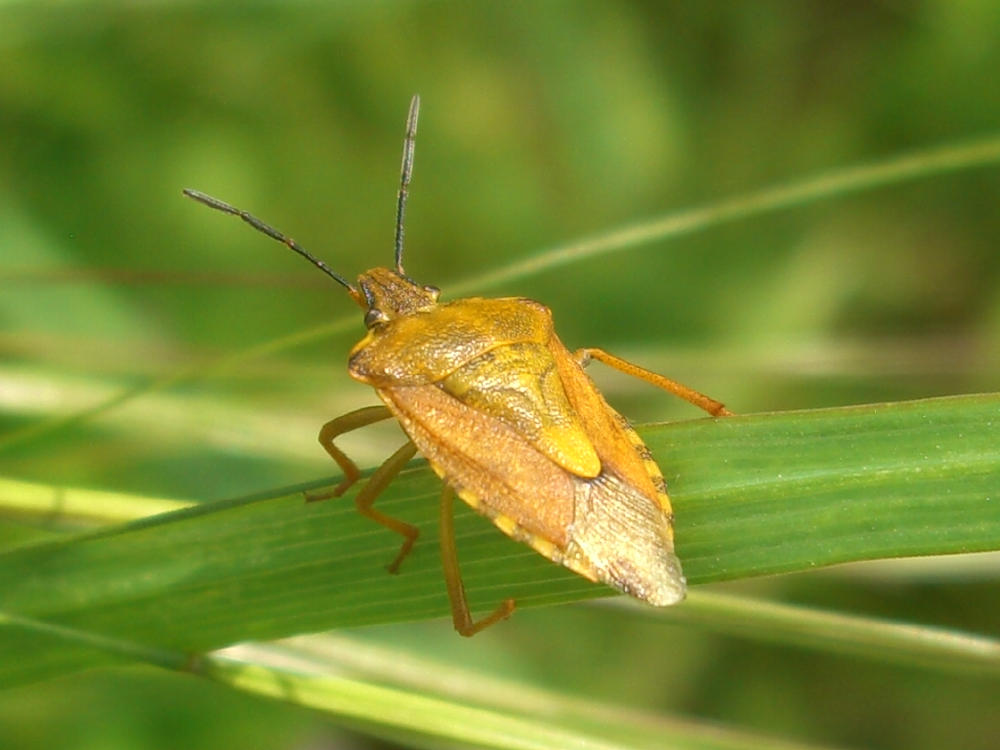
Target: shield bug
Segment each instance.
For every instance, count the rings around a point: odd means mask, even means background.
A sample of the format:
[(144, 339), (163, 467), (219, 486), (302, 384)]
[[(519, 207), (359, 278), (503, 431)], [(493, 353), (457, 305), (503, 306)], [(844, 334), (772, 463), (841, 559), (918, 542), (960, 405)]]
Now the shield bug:
[(682, 601), (686, 585), (673, 544), (673, 515), (664, 480), (648, 449), (626, 420), (609, 406), (583, 368), (594, 359), (670, 392), (716, 416), (729, 414), (722, 404), (676, 382), (595, 348), (569, 351), (555, 334), (550, 311), (543, 304), (524, 298), (469, 298), (439, 303), (439, 289), (417, 283), (406, 274), (402, 265), (405, 209), (412, 168), (420, 97), (413, 97), (408, 115), (397, 204), (394, 268), (368, 269), (353, 285), (289, 237), (241, 209), (191, 189), (184, 194), (212, 208), (232, 214), (301, 255), (337, 281), (363, 310), (367, 334), (349, 353), (350, 376), (373, 387), (384, 405), (361, 408), (326, 423), (318, 440), (344, 472), (344, 479), (328, 496), (340, 496), (361, 477), (358, 468), (334, 443), (339, 435), (393, 416), (410, 439), (374, 472), (354, 498), (359, 512), (405, 539), (389, 570), (395, 573), (418, 537), (418, 528), (374, 508), (375, 499), (419, 450), (443, 482), (440, 519), (442, 563), (456, 630), (466, 637), (510, 615), (516, 604), (507, 598), (490, 614), (476, 621), (469, 612), (456, 554), (452, 522), (453, 493), (510, 536), (591, 581), (602, 582), (658, 607)]

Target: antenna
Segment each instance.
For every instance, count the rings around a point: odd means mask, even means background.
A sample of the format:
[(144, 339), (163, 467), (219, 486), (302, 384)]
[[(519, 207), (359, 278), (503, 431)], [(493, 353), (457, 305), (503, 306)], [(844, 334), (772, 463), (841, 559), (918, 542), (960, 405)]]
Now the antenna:
[(395, 264), (396, 272), (405, 277), (402, 261), (404, 238), (405, 209), (413, 166), (415, 139), (420, 103), (419, 94), (415, 94), (411, 101), (407, 120), (401, 168), (400, 183), (397, 199), (397, 205), (395, 235)]
[(255, 229), (285, 245), (308, 260), (317, 267), (347, 289), (356, 300), (360, 300), (360, 296), (357, 290), (343, 277), (335, 272), (325, 263), (300, 246), (296, 241), (247, 212), (199, 191), (191, 189), (183, 189), (184, 195), (213, 209), (238, 217)]

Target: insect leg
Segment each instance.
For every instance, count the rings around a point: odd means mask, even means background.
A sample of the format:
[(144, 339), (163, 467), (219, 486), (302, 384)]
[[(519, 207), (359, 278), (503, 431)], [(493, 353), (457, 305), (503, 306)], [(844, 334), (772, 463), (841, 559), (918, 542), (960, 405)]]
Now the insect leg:
[(340, 467), (345, 476), (342, 482), (330, 491), (306, 494), (307, 501), (316, 501), (340, 496), (355, 483), (361, 474), (355, 463), (333, 444), (334, 439), (342, 434), (391, 417), (391, 413), (386, 406), (371, 406), (347, 413), (324, 424), (318, 438), (321, 445)]
[(595, 359), (628, 375), (636, 377), (665, 390), (679, 397), (704, 410), (713, 416), (728, 416), (733, 415), (722, 403), (669, 378), (642, 368), (628, 361), (615, 356), (599, 348), (584, 348), (576, 351), (574, 355), (581, 366), (586, 366), (591, 359)]
[(454, 491), (447, 483), (443, 489), (441, 499), (440, 530), (440, 541), (443, 570), (450, 601), (454, 626), (460, 635), (468, 637), (497, 622), (510, 616), (515, 608), (515, 601), (509, 598), (502, 601), (498, 607), (489, 615), (477, 621), (473, 621), (468, 605), (464, 586), (461, 577), (454, 537), (453, 508)]
[(412, 441), (408, 441), (378, 467), (355, 497), (355, 503), (358, 510), (362, 515), (404, 537), (404, 541), (399, 553), (388, 567), (389, 572), (396, 573), (400, 565), (411, 550), (419, 534), (419, 529), (413, 525), (387, 515), (373, 508), (374, 503), (378, 496), (392, 481), (418, 450)]

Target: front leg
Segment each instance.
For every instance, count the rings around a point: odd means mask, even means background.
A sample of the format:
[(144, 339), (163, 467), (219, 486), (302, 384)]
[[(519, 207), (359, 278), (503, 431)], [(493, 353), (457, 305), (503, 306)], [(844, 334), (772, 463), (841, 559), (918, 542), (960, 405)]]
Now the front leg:
[(345, 433), (391, 417), (391, 412), (385, 405), (361, 408), (338, 417), (324, 424), (318, 436), (319, 442), (344, 473), (344, 479), (332, 490), (316, 493), (307, 493), (306, 497), (307, 501), (316, 501), (343, 495), (360, 477), (360, 472), (355, 463), (342, 451), (334, 443), (335, 438)]
[[(363, 516), (404, 537), (404, 541), (399, 553), (389, 567), (390, 572), (395, 573), (412, 548), (419, 534), (419, 530), (415, 526), (387, 515), (374, 508), (374, 503), (377, 498), (416, 453), (416, 446), (409, 440), (377, 468), (355, 497), (356, 508)], [(371, 406), (351, 412), (328, 422), (320, 429), (319, 442), (345, 473), (345, 479), (331, 491), (305, 494), (307, 501), (315, 501), (340, 496), (360, 478), (360, 472), (355, 463), (333, 443), (335, 438), (344, 433), (393, 416), (386, 406)]]
[(419, 529), (411, 524), (385, 514), (373, 507), (375, 501), (382, 492), (396, 477), (418, 450), (412, 441), (408, 441), (377, 468), (354, 498), (357, 509), (363, 516), (404, 537), (404, 541), (398, 554), (388, 567), (389, 573), (397, 573), (401, 563), (410, 552), (419, 534)]

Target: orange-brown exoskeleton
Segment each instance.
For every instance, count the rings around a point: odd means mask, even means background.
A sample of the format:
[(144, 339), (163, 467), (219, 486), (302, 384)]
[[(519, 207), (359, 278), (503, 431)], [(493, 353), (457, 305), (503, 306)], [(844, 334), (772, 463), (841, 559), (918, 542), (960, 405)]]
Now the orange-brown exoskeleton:
[(397, 205), (394, 267), (367, 270), (354, 286), (285, 235), (240, 209), (196, 191), (184, 190), (189, 197), (241, 219), (300, 254), (338, 281), (365, 311), (366, 336), (350, 351), (349, 375), (372, 386), (385, 405), (362, 408), (326, 423), (319, 434), (320, 443), (344, 471), (345, 479), (329, 494), (341, 495), (361, 476), (356, 466), (333, 442), (340, 434), (393, 416), (410, 439), (377, 469), (355, 497), (359, 512), (405, 538), (389, 570), (396, 571), (418, 537), (418, 528), (374, 509), (375, 499), (418, 450), (444, 482), (440, 515), (442, 560), (455, 628), (467, 637), (511, 614), (515, 601), (505, 599), (491, 615), (475, 621), (470, 615), (457, 561), (452, 526), (453, 492), (511, 537), (590, 580), (603, 582), (655, 606), (671, 605), (685, 598), (685, 581), (673, 546), (673, 515), (662, 473), (636, 432), (607, 403), (582, 368), (593, 358), (677, 395), (716, 416), (728, 414), (722, 404), (673, 381), (594, 348), (568, 352), (554, 331), (550, 310), (527, 298), (471, 298), (439, 303), (439, 289), (412, 281), (402, 267), (404, 218), (420, 99), (414, 96), (409, 112)]

